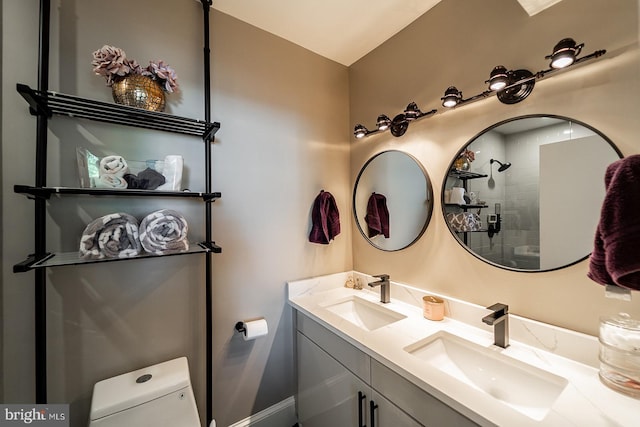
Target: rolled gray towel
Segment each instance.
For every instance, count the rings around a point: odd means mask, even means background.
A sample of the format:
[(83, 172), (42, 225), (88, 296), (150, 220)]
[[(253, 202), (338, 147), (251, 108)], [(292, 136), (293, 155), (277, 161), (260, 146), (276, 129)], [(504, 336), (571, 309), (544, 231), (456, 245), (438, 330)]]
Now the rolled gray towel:
[(125, 258), (135, 257), (141, 253), (141, 246), (139, 238), (138, 221), (132, 216), (125, 213), (113, 213), (96, 219), (86, 226), (81, 238), (79, 256), (84, 259)]
[(164, 209), (152, 213), (146, 216), (140, 223), (140, 241), (143, 248), (146, 252), (157, 255), (162, 255), (181, 252), (185, 251), (189, 249), (189, 243), (187, 239), (188, 225), (184, 217), (176, 211)]

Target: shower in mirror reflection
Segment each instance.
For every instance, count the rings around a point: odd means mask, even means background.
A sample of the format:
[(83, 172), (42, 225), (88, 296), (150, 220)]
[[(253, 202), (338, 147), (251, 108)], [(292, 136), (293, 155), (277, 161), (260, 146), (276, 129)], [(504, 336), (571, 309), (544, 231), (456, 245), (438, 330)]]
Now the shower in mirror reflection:
[(511, 163), (509, 162), (501, 162), (498, 160), (494, 159), (490, 159), (490, 165), (493, 165), (494, 162), (499, 164), (498, 172), (503, 172), (509, 168), (510, 166), (511, 168)]
[[(452, 230), (453, 235), (470, 253), (493, 265), (516, 271), (549, 271), (572, 265), (586, 258), (593, 247), (593, 238), (604, 198), (603, 176), (608, 165), (623, 156), (611, 140), (589, 125), (566, 117), (542, 115), (530, 115), (510, 119), (493, 125), (476, 135), (462, 150), (470, 150), (476, 153), (476, 160), (468, 172), (474, 175), (467, 178), (467, 192), (481, 193), (483, 202), (480, 214), (485, 228), (493, 221), (493, 238), (486, 233), (472, 232), (462, 234)], [(443, 190), (459, 185), (458, 177), (448, 173)], [(457, 212), (458, 206), (444, 204), (443, 213)], [(500, 231), (495, 234), (498, 212), (501, 216)], [(508, 161), (515, 167), (501, 169)]]
[(507, 170), (507, 169), (511, 167), (511, 163), (509, 162), (501, 162), (498, 160), (491, 158), (490, 161), (490, 174), (488, 182), (488, 186), (492, 189), (495, 188), (495, 181), (493, 177), (493, 167), (492, 167), (494, 162), (499, 164), (500, 166), (498, 168), (498, 172), (503, 172)]

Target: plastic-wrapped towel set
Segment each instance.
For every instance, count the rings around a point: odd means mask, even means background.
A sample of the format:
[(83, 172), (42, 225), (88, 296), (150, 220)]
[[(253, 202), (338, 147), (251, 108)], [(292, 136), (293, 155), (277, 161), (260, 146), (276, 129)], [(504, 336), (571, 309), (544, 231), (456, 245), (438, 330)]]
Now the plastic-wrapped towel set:
[(92, 187), (117, 190), (132, 189), (167, 191), (182, 191), (182, 177), (184, 165), (183, 157), (179, 155), (166, 155), (163, 161), (158, 160), (136, 161), (128, 161), (120, 155), (111, 155), (100, 158), (94, 155), (84, 148), (76, 148), (80, 185), (84, 188)]
[(87, 225), (82, 235), (80, 243), (79, 256), (84, 259), (129, 258), (137, 256), (144, 252), (156, 255), (164, 255), (182, 252), (189, 250), (188, 233), (188, 223), (182, 215), (175, 211), (166, 209), (162, 209), (148, 215), (138, 224), (137, 218), (125, 213), (113, 213), (96, 219)]

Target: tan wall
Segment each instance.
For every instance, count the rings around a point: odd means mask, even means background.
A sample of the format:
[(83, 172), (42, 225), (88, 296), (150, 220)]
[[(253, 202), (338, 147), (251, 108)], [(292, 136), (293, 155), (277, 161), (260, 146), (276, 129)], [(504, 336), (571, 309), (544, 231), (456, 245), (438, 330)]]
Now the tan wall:
[[(372, 274), (389, 273), (393, 279), (487, 306), (498, 301), (509, 304), (513, 313), (567, 328), (596, 335), (599, 316), (626, 311), (640, 318), (640, 298), (628, 303), (605, 299), (603, 288), (586, 278), (587, 261), (559, 271), (540, 273), (519, 273), (495, 268), (478, 260), (461, 247), (450, 234), (444, 221), (439, 195), (448, 166), (458, 150), (477, 134), (494, 123), (516, 116), (545, 113), (567, 116), (587, 123), (603, 132), (627, 155), (640, 152), (639, 131), (640, 62), (638, 48), (638, 6), (636, 0), (618, 0), (607, 2), (565, 0), (530, 18), (515, 1), (495, 0), (476, 2), (461, 0), (445, 0), (393, 38), (350, 67), (351, 126), (360, 123), (375, 129), (375, 119), (381, 112), (393, 117), (411, 101), (416, 101), (424, 112), (437, 107), (440, 112), (433, 117), (414, 123), (403, 137), (397, 139), (386, 133), (352, 141), (351, 162), (352, 183), (367, 159), (378, 152), (391, 148), (405, 150), (418, 158), (429, 172), (437, 197), (431, 222), (425, 235), (413, 246), (403, 251), (387, 253), (375, 249), (354, 232), (354, 269)], [(544, 56), (550, 53), (555, 43), (566, 36), (586, 44), (584, 53), (606, 48), (608, 53), (602, 60), (539, 82), (528, 99), (516, 105), (502, 105), (495, 97), (445, 112), (440, 100), (447, 86), (456, 85), (467, 98), (486, 89), (484, 82), (494, 66), (502, 64), (509, 68), (525, 68), (535, 72), (549, 66)]]
[[(296, 385), (293, 377), (294, 361), (290, 310), (286, 303), (286, 281), (294, 279), (350, 269), (352, 264), (350, 208), (348, 122), (348, 76), (346, 68), (217, 12), (214, 16), (213, 53), (213, 113), (223, 124), (215, 149), (213, 173), (214, 186), (222, 191), (223, 197), (213, 210), (215, 237), (223, 247), (223, 253), (215, 258), (214, 279), (216, 290), (214, 297), (214, 411), (223, 426), (255, 413), (292, 395)], [(335, 195), (341, 218), (342, 232), (329, 246), (308, 243), (311, 207), (321, 188)], [(245, 343), (233, 330), (234, 321), (266, 316), (271, 331), (268, 338)]]
[[(291, 313), (285, 302), (285, 284), (288, 280), (347, 270), (352, 267), (349, 204), (348, 72), (345, 67), (212, 10), (212, 118), (223, 123), (213, 150), (213, 191), (221, 191), (224, 197), (213, 205), (213, 236), (224, 252), (213, 257), (214, 305), (214, 415), (224, 427), (295, 394)], [(204, 417), (204, 262), (202, 256), (184, 256), (48, 270), (48, 349), (50, 402), (71, 402), (72, 427), (86, 425), (93, 383), (99, 380), (179, 356), (188, 355), (199, 410)], [(52, 1), (51, 89), (107, 101), (112, 97), (103, 80), (91, 73), (91, 52), (105, 44), (116, 45), (143, 64), (152, 59), (164, 59), (177, 70), (182, 94), (169, 95), (169, 111), (182, 116), (203, 118), (202, 41), (202, 6), (192, 0), (115, 0), (108, 2)], [(5, 402), (33, 402), (33, 273), (13, 274), (10, 268), (33, 250), (33, 202), (13, 193), (13, 184), (33, 184), (34, 169), (35, 121), (15, 89), (16, 81), (36, 86), (38, 0), (3, 1), (3, 115), (2, 146), (3, 277), (3, 369)], [(182, 153), (187, 167), (187, 185), (193, 190), (204, 190), (202, 141), (194, 138), (58, 118), (50, 123), (49, 184), (75, 185), (75, 146), (83, 146), (104, 154), (117, 153), (134, 160)], [(203, 207), (200, 203), (159, 200), (68, 198), (49, 203), (48, 236), (50, 250), (76, 251), (80, 233), (90, 218), (122, 210), (139, 216), (167, 205), (187, 215), (193, 240), (203, 239)], [(342, 232), (329, 247), (307, 243), (312, 202), (322, 188), (335, 194), (342, 217)], [(269, 324), (269, 336), (253, 342), (245, 342), (233, 331), (236, 321), (264, 316)]]

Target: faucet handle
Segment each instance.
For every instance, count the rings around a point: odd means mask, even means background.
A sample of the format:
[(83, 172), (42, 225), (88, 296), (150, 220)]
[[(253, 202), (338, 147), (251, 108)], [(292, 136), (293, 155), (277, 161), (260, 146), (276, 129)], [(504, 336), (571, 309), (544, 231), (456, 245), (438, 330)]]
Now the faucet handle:
[(485, 307), (489, 310), (491, 310), (496, 313), (499, 314), (503, 315), (508, 313), (508, 305), (501, 303), (496, 303), (488, 307)]
[(376, 275), (372, 276), (381, 279), (382, 281), (386, 281), (389, 280), (390, 276), (387, 274), (382, 274), (378, 275)]

